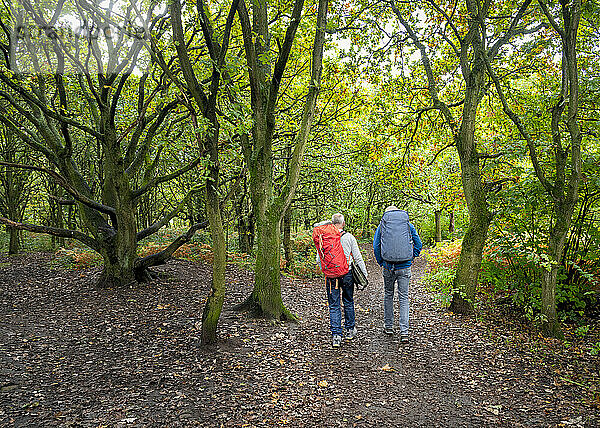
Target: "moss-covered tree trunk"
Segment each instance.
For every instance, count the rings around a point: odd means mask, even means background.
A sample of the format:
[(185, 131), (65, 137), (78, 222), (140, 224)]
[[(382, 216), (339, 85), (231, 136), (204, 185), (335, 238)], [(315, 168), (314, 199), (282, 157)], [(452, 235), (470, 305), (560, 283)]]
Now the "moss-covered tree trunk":
[(449, 309), (453, 312), (467, 314), (472, 312), (480, 267), (488, 231), (492, 216), (488, 208), (486, 194), (481, 181), (479, 162), (473, 141), (475, 135), (469, 131), (466, 135), (466, 144), (458, 150), (461, 162), (462, 182), (469, 213), (469, 224), (461, 245), (461, 251), (453, 284), (454, 292)]
[(238, 244), (240, 252), (249, 254), (253, 254), (254, 238), (255, 231), (254, 228), (254, 220), (252, 211), (249, 205), (250, 199), (248, 193), (247, 184), (245, 180), (243, 186), (241, 186), (240, 195), (234, 203), (237, 218), (236, 225), (238, 236)]
[[(19, 204), (21, 193), (25, 189), (19, 188), (20, 184), (12, 170), (9, 167), (6, 172), (6, 186), (5, 190), (6, 194), (6, 199), (5, 203), (7, 208), (9, 218), (22, 220), (21, 210)], [(17, 255), (20, 251), (20, 233), (18, 229), (7, 225), (7, 230), (9, 233), (9, 238), (8, 255)]]
[(136, 207), (132, 198), (129, 176), (125, 173), (121, 151), (118, 146), (115, 126), (110, 117), (110, 112), (107, 108), (103, 113), (103, 129), (105, 138), (103, 142), (105, 155), (104, 168), (105, 179), (103, 184), (102, 197), (105, 204), (114, 208), (115, 212), (116, 225), (112, 225), (115, 233), (107, 239), (103, 240), (103, 246), (101, 253), (104, 263), (103, 269), (99, 283), (99, 287), (122, 287), (143, 279), (138, 275), (136, 279), (135, 265), (137, 257), (137, 228)]
[(238, 10), (243, 36), (249, 75), (252, 111), (253, 115), (252, 140), (245, 143), (244, 155), (249, 169), (251, 197), (255, 222), (257, 247), (254, 289), (246, 301), (238, 306), (239, 310), (249, 309), (259, 315), (277, 319), (296, 319), (284, 306), (281, 297), (280, 269), (281, 221), (296, 191), (305, 146), (310, 132), (321, 80), (323, 51), (327, 21), (328, 0), (319, 0), (316, 23), (316, 29), (312, 53), (311, 76), (301, 121), (293, 146), (287, 179), (279, 195), (274, 196), (273, 167), (273, 134), (275, 127), (275, 114), (278, 96), (285, 70), (300, 21), (304, 4), (304, 0), (295, 0), (283, 43), (278, 47), (279, 55), (271, 71), (271, 64), (263, 59), (272, 54), (267, 2), (252, 2), (252, 19), (244, 0), (240, 0)]
[[(560, 38), (562, 43), (561, 80), (560, 91), (554, 102), (550, 125), (550, 132), (554, 157), (553, 161), (554, 171), (549, 174), (544, 170), (548, 168), (548, 160), (543, 165), (538, 156), (538, 138), (529, 133), (526, 126), (509, 105), (498, 77), (494, 73), (490, 73), (503, 106), (504, 111), (514, 123), (522, 137), (526, 140), (531, 161), (536, 175), (552, 204), (554, 215), (549, 230), (547, 255), (549, 259), (541, 264), (543, 269), (541, 296), (542, 332), (545, 336), (563, 339), (563, 335), (557, 315), (556, 302), (556, 292), (557, 280), (567, 234), (571, 226), (573, 213), (578, 200), (578, 192), (581, 179), (581, 170), (582, 166), (581, 149), (582, 135), (578, 119), (579, 96), (579, 88), (577, 52), (577, 36), (582, 9), (581, 0), (566, 1), (560, 0), (560, 9), (555, 8), (549, 9), (547, 4), (543, 2), (539, 4), (550, 25)], [(568, 139), (563, 136), (565, 121), (568, 134)], [(560, 17), (554, 16), (559, 11)]]
[[(492, 216), (488, 208), (479, 162), (480, 158), (475, 137), (478, 107), (487, 87), (486, 68), (486, 59), (495, 57), (502, 44), (511, 39), (509, 33), (493, 46), (486, 47), (481, 33), (485, 31), (483, 18), (488, 16), (490, 3), (480, 4), (471, 0), (466, 0), (465, 5), (470, 15), (474, 17), (468, 24), (468, 30), (460, 41), (460, 51), (457, 56), (460, 61), (461, 72), (465, 81), (463, 110), (459, 120), (455, 117), (449, 105), (440, 98), (438, 83), (426, 45), (421, 37), (406, 19), (396, 2), (391, 3), (392, 9), (421, 53), (421, 61), (425, 70), (429, 86), (429, 91), (434, 107), (440, 111), (453, 136), (454, 142), (460, 159), (462, 184), (469, 213), (469, 226), (463, 239), (461, 252), (453, 285), (455, 290), (450, 307), (451, 311), (467, 314), (472, 312), (479, 271), (481, 264), (483, 250)], [(517, 23), (526, 10), (522, 9), (513, 21)]]
[(9, 233), (9, 241), (8, 254), (11, 255), (15, 255), (19, 253), (20, 251), (20, 241), (19, 230), (13, 227), (7, 226), (7, 229)]
[[(582, 134), (578, 120), (579, 94), (579, 87), (577, 53), (577, 36), (582, 9), (581, 0), (566, 1), (561, 0), (561, 20), (555, 20), (547, 6), (542, 5), (543, 10), (554, 29), (561, 38), (563, 48), (561, 65), (562, 73), (561, 90), (559, 98), (552, 112), (551, 127), (556, 169), (553, 185), (549, 185), (542, 172), (541, 168), (538, 164), (535, 171), (553, 200), (554, 212), (554, 223), (549, 231), (548, 254), (552, 265), (544, 272), (542, 284), (542, 333), (547, 337), (564, 338), (556, 312), (556, 292), (557, 278), (567, 234), (570, 228), (575, 207), (577, 203), (582, 164), (581, 150)], [(565, 120), (568, 133), (567, 145), (563, 143), (561, 124)], [(562, 115), (566, 106), (566, 121)], [(531, 149), (534, 144), (528, 139)], [(562, 21), (562, 27), (557, 23)], [(530, 149), (530, 155), (534, 152)]]
[(217, 40), (215, 31), (207, 4), (201, 0), (196, 3), (199, 23), (204, 37), (204, 41), (212, 61), (212, 70), (208, 92), (206, 92), (203, 79), (196, 76), (196, 72), (188, 51), (188, 47), (182, 19), (182, 6), (180, 0), (173, 0), (170, 4), (171, 20), (179, 64), (186, 84), (209, 127), (206, 131), (198, 128), (194, 106), (188, 105), (190, 112), (194, 117), (196, 135), (206, 134), (200, 141), (209, 154), (208, 176), (205, 187), (205, 209), (211, 231), (213, 258), (213, 266), (210, 291), (203, 311), (202, 320), (201, 339), (203, 344), (215, 343), (218, 322), (222, 310), (226, 288), (225, 278), (226, 264), (226, 242), (221, 212), (221, 201), (219, 195), (220, 166), (219, 161), (219, 143), (220, 125), (217, 113), (217, 100), (222, 83), (221, 74), (224, 68), (226, 55), (229, 43), (229, 37), (237, 7), (237, 0), (232, 3), (224, 26), (221, 40)]
[[(0, 210), (2, 214), (18, 221), (22, 221), (26, 205), (28, 200), (28, 182), (29, 175), (24, 171), (18, 171), (11, 167), (5, 167), (0, 178), (0, 182), (4, 199), (0, 204)], [(15, 144), (15, 138), (9, 130), (4, 129), (0, 136), (0, 142), (3, 143), (0, 147), (0, 159), (10, 162), (17, 162), (17, 148)], [(19, 253), (21, 247), (20, 232), (17, 228), (7, 225), (6, 228), (9, 234), (8, 255), (15, 255)]]
[(281, 295), (280, 251), (281, 241), (280, 220), (279, 216), (270, 213), (266, 213), (257, 220), (257, 248), (255, 272), (255, 284), (249, 299), (255, 315), (280, 320), (294, 320), (295, 316), (284, 306)]
[(256, 256), (254, 286), (252, 293), (238, 309), (249, 309), (255, 316), (283, 320), (291, 320), (295, 317), (285, 308), (281, 296), (281, 275), (280, 271), (281, 243), (281, 226), (282, 214), (279, 208), (274, 204), (273, 187), (272, 130), (262, 116), (257, 116), (253, 130), (255, 144), (260, 144), (262, 148), (250, 169), (250, 190), (255, 222)]
[(469, 225), (462, 242), (461, 252), (453, 285), (455, 291), (453, 295), (449, 310), (467, 315), (473, 311), (479, 272), (488, 231), (492, 216), (488, 208), (486, 191), (483, 186), (479, 162), (480, 158), (477, 148), (475, 137), (475, 132), (478, 106), (483, 96), (487, 82), (485, 72), (484, 52), (480, 43), (475, 43), (475, 58), (471, 69), (467, 76), (462, 120), (458, 134), (455, 138), (456, 145), (460, 160), (462, 185), (469, 213)]
[(207, 184), (206, 189), (206, 211), (209, 222), (212, 240), (213, 260), (213, 266), (211, 282), (211, 288), (203, 312), (202, 319), (201, 340), (203, 344), (215, 343), (216, 339), (218, 321), (222, 310), (226, 288), (225, 280), (226, 260), (226, 243), (220, 209), (220, 200), (217, 187), (212, 183), (217, 183), (219, 173), (218, 169), (213, 167), (210, 174), (215, 181), (210, 180)]
[(291, 206), (286, 210), (282, 221), (283, 235), (283, 245), (284, 253), (286, 264), (286, 271), (290, 271), (293, 269), (294, 259), (293, 246), (293, 242), (291, 236), (292, 229), (291, 218), (291, 211), (292, 209)]
[(556, 219), (553, 226), (550, 231), (548, 246), (549, 263), (544, 268), (542, 279), (541, 301), (542, 323), (542, 334), (547, 337), (564, 338), (557, 314), (556, 301), (556, 291), (557, 279), (564, 246), (569, 228), (570, 222), (574, 207), (561, 207), (557, 206), (555, 209), (555, 215)]
[(435, 216), (435, 242), (440, 242), (442, 241), (442, 237), (441, 216), (441, 210), (437, 209), (439, 210), (435, 210), (434, 214)]

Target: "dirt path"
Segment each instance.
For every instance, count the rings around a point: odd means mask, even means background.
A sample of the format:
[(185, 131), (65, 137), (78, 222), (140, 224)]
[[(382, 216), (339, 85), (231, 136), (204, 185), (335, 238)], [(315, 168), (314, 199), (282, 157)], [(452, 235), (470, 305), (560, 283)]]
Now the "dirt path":
[[(174, 260), (161, 270), (161, 282), (131, 290), (97, 290), (93, 286), (97, 271), (76, 272), (47, 269), (51, 255), (39, 254), (15, 259), (0, 258), (0, 426), (256, 426), (332, 427), (341, 426), (477, 427), (484, 426), (598, 426), (598, 411), (581, 403), (582, 391), (577, 385), (561, 382), (553, 367), (539, 364), (534, 356), (511, 345), (510, 337), (491, 333), (474, 321), (457, 318), (440, 309), (419, 282), (426, 261), (419, 259), (415, 265), (411, 290), (411, 344), (401, 346), (397, 338), (382, 334), (382, 279), (372, 260), (368, 262), (371, 285), (356, 296), (358, 339), (335, 350), (331, 348), (323, 280), (284, 280), (283, 293), (286, 304), (302, 318), (300, 324), (276, 324), (263, 320), (250, 320), (240, 314), (224, 311), (220, 325), (221, 343), (208, 349), (199, 347), (197, 328), (210, 279), (210, 267)], [(234, 268), (229, 273), (228, 307), (242, 301), (251, 288), (252, 276)]]

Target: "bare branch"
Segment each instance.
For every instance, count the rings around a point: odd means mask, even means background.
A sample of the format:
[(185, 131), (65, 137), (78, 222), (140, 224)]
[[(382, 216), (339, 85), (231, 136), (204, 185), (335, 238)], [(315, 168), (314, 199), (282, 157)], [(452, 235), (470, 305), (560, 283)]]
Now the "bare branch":
[(194, 225), (185, 233), (181, 235), (167, 247), (163, 250), (159, 252), (140, 259), (136, 260), (135, 267), (136, 270), (143, 270), (149, 267), (164, 264), (169, 260), (177, 249), (186, 243), (189, 242), (197, 230), (206, 228), (208, 225), (208, 220)]
[(60, 205), (67, 206), (71, 206), (76, 204), (76, 201), (72, 199), (67, 199), (63, 198), (53, 195), (48, 195), (49, 198), (53, 200)]
[(168, 223), (172, 219), (182, 210), (189, 201), (193, 195), (197, 193), (203, 189), (200, 187), (195, 187), (189, 192), (187, 194), (179, 204), (169, 213), (162, 218), (151, 225), (147, 228), (137, 233), (136, 239), (138, 242), (147, 237), (155, 233)]
[(196, 158), (196, 159), (186, 166), (170, 174), (161, 177), (157, 177), (151, 180), (147, 183), (138, 189), (132, 192), (132, 198), (136, 199), (153, 188), (160, 184), (174, 179), (196, 167), (202, 160), (205, 154), (202, 154)]
[(519, 118), (510, 107), (508, 103), (498, 77), (492, 68), (488, 58), (485, 54), (483, 57), (488, 73), (493, 81), (502, 104), (505, 114), (510, 118), (517, 128), (522, 137), (526, 140), (534, 170), (540, 182), (549, 194), (553, 195), (553, 190), (552, 186), (546, 177), (539, 161), (537, 154), (535, 143)]
[(25, 223), (16, 222), (4, 217), (0, 217), (0, 222), (15, 229), (31, 231), (30, 232), (47, 234), (64, 238), (69, 238), (78, 240), (95, 251), (100, 252), (101, 246), (95, 239), (78, 231), (66, 229), (55, 228), (53, 227), (36, 225)]
[(98, 211), (109, 215), (115, 228), (117, 224), (116, 213), (114, 208), (101, 204), (81, 194), (61, 175), (54, 171), (46, 168), (34, 166), (0, 161), (0, 165), (8, 166), (16, 168), (31, 170), (42, 172), (51, 176), (57, 184), (62, 187), (78, 201), (87, 206)]
[(492, 154), (478, 153), (477, 155), (479, 159), (495, 159), (500, 157), (506, 154), (505, 152), (499, 152), (501, 153)]

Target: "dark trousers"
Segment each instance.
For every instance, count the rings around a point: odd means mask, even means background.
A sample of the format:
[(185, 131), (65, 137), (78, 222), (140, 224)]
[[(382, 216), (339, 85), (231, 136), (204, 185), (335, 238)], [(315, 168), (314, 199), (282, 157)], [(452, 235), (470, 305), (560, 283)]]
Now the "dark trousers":
[(349, 329), (355, 328), (355, 312), (353, 295), (354, 289), (354, 285), (351, 270), (346, 275), (336, 278), (327, 278), (326, 283), (326, 287), (330, 317), (330, 327), (332, 335), (337, 335), (342, 336), (341, 317), (341, 307), (340, 296), (344, 307), (344, 328)]

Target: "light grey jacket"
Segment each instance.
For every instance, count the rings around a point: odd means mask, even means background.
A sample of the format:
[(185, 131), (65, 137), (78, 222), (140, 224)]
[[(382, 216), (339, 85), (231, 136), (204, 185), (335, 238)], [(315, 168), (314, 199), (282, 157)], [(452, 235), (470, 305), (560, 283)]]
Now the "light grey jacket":
[[(341, 244), (349, 266), (353, 260), (356, 261), (357, 264), (366, 277), (368, 277), (368, 273), (356, 239), (351, 233), (342, 231), (343, 235), (341, 237)], [(319, 266), (321, 266), (320, 261), (320, 257), (317, 251), (316, 257), (316, 261)]]

